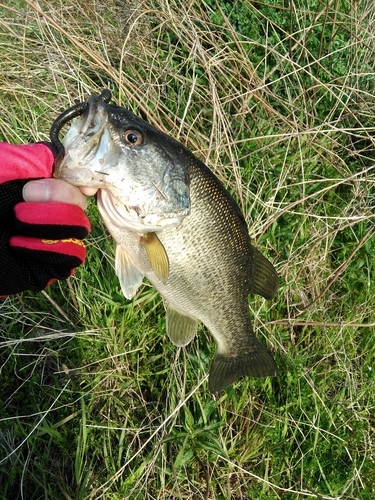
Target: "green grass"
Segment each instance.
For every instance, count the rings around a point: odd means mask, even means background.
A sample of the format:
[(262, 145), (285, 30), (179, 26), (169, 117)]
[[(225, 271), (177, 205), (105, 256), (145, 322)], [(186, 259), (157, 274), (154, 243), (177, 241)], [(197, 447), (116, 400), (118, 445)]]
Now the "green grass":
[(323, 2), (239, 1), (143, 2), (77, 2), (13, 0), (0, 5), (0, 139), (15, 143), (47, 139), (52, 120), (71, 104), (108, 85), (116, 100), (185, 144), (208, 164), (238, 201), (246, 217), (253, 242), (274, 262), (282, 280), (277, 299), (269, 303), (256, 296), (248, 299), (256, 333), (272, 351), (280, 370), (277, 379), (242, 380), (214, 399), (207, 390), (207, 376), (216, 345), (204, 329), (186, 349), (176, 349), (166, 338), (162, 299), (146, 282), (132, 302), (124, 298), (113, 270), (113, 245), (92, 202), (87, 210), (94, 228), (87, 242), (87, 261), (68, 282), (54, 283), (44, 294), (23, 293), (0, 303), (0, 498), (9, 499), (219, 499), (316, 499), (369, 500), (375, 497), (375, 415), (374, 210), (375, 10), (372, 2)]

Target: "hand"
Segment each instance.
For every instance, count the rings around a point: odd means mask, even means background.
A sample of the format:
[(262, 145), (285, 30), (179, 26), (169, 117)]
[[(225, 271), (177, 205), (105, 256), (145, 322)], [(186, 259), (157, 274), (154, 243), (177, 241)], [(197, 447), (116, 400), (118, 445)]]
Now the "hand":
[[(53, 169), (54, 157), (48, 145), (40, 143), (22, 146), (15, 146), (5, 143), (0, 143), (0, 255), (2, 259), (0, 270), (0, 295), (8, 295), (27, 290), (40, 291), (57, 279), (65, 279), (73, 273), (75, 268), (83, 262), (85, 257), (85, 248), (81, 240), (90, 232), (89, 222), (82, 209), (86, 207), (86, 200), (80, 190), (58, 179), (51, 179)], [(45, 179), (28, 181), (40, 177)]]

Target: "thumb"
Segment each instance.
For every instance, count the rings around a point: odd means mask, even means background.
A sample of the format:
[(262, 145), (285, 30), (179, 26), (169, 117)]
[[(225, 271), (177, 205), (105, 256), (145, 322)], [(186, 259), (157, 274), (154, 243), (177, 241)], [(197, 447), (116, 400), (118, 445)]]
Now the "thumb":
[(77, 205), (84, 210), (87, 208), (87, 202), (86, 198), (82, 193), (79, 188), (68, 183), (60, 179), (48, 178), (28, 182), (23, 189), (23, 197), (26, 202), (34, 202), (38, 203), (43, 202), (59, 202)]

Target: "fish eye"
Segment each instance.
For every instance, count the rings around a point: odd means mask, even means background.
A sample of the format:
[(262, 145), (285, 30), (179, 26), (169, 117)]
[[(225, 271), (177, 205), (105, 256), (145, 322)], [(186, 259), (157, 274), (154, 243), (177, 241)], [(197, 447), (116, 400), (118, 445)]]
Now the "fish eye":
[(143, 141), (143, 137), (141, 133), (137, 130), (129, 129), (124, 132), (123, 137), (125, 141), (126, 144), (130, 146), (137, 146), (141, 145)]

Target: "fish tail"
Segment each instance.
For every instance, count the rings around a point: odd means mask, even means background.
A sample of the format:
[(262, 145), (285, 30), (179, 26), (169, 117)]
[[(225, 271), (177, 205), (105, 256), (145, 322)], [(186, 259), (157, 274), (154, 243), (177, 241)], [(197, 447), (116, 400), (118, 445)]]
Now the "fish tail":
[(234, 356), (225, 355), (220, 353), (216, 354), (211, 367), (208, 383), (209, 389), (211, 393), (217, 393), (221, 391), (238, 380), (241, 376), (247, 376), (257, 378), (263, 378), (277, 375), (277, 367), (270, 352), (258, 341), (251, 352)]

